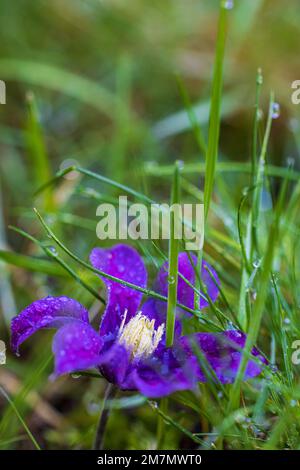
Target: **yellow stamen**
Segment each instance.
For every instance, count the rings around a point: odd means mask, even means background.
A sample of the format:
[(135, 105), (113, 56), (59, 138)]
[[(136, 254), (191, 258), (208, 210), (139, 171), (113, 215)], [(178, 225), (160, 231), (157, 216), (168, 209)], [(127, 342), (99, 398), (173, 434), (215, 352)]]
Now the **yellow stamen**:
[(155, 320), (150, 320), (140, 312), (137, 314), (125, 325), (126, 315), (126, 311), (119, 331), (119, 343), (124, 345), (131, 352), (132, 358), (149, 357), (156, 349), (163, 335), (164, 329), (164, 324), (160, 325), (157, 329), (154, 328)]

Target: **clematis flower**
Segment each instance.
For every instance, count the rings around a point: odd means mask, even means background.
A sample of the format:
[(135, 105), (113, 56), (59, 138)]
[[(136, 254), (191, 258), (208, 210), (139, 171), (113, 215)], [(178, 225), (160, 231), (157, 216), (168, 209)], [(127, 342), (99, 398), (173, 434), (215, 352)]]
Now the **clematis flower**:
[[(181, 336), (180, 308), (177, 315), (174, 343), (172, 347), (165, 347), (166, 302), (149, 297), (141, 306), (142, 293), (134, 289), (104, 277), (107, 293), (107, 302), (98, 333), (89, 323), (88, 312), (79, 302), (66, 296), (58, 297), (48, 297), (35, 301), (12, 320), (12, 348), (17, 354), (20, 345), (30, 336), (41, 328), (57, 328), (52, 347), (55, 358), (55, 376), (96, 367), (107, 380), (113, 383), (123, 390), (137, 390), (149, 397), (162, 397), (178, 390), (193, 389), (198, 381), (205, 382), (206, 378), (195, 350), (195, 344), (217, 378), (221, 383), (231, 383), (235, 378), (241, 359), (241, 350), (245, 344), (246, 336), (242, 332), (233, 330), (217, 333), (197, 333), (186, 336)], [(90, 260), (93, 266), (105, 273), (144, 288), (147, 284), (147, 273), (143, 260), (135, 249), (127, 245), (119, 244), (110, 249), (95, 248), (90, 255)], [(194, 292), (191, 286), (195, 281), (194, 265), (196, 261), (192, 254), (192, 263), (186, 253), (180, 253), (178, 263), (178, 271), (183, 277), (178, 278), (177, 302), (193, 309), (194, 303)], [(203, 261), (201, 275), (209, 297), (213, 303), (217, 299), (219, 280), (213, 268)], [(154, 285), (155, 291), (163, 295), (167, 295), (168, 283), (168, 267), (166, 262), (160, 270)], [(262, 364), (249, 360), (245, 373), (244, 380), (260, 374)], [(251, 352), (261, 363), (266, 362), (255, 348)], [(207, 301), (201, 297), (200, 302), (201, 310), (208, 305)]]

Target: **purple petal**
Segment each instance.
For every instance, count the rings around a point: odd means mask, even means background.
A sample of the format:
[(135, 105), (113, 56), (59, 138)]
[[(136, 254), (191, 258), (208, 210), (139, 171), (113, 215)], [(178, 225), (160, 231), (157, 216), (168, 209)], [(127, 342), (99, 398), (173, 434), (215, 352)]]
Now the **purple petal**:
[(97, 366), (99, 362), (101, 347), (102, 349), (103, 341), (99, 335), (90, 325), (79, 320), (74, 320), (71, 322), (61, 327), (55, 335), (53, 341), (52, 349), (55, 356), (55, 371), (54, 373), (56, 376)]
[[(246, 335), (240, 331), (234, 330), (230, 330), (220, 333), (199, 333), (181, 338), (181, 343), (191, 355), (197, 356), (195, 347), (199, 346), (199, 352), (203, 354), (207, 362), (204, 367), (207, 365), (212, 369), (221, 383), (230, 383), (234, 382), (236, 376), (240, 365), (242, 354), (239, 350), (244, 348), (246, 340)], [(249, 359), (243, 380), (255, 377), (261, 373), (263, 366), (267, 361), (262, 357), (257, 349), (253, 347), (252, 355), (260, 359), (261, 365)], [(204, 372), (199, 365), (198, 370), (198, 380), (204, 382), (207, 380)], [(202, 360), (199, 357), (198, 362)]]
[(191, 359), (183, 348), (178, 345), (171, 348), (162, 348), (158, 349), (153, 357), (145, 361), (140, 361), (128, 376), (126, 380), (123, 384), (123, 388), (137, 388), (143, 394), (151, 398), (157, 398), (165, 396), (177, 391), (182, 390), (191, 389), (195, 387), (197, 379), (197, 365), (193, 357)]
[[(147, 316), (150, 320), (155, 319), (155, 329), (157, 329), (162, 323), (166, 324), (167, 306), (167, 302), (161, 301), (157, 299), (153, 298), (148, 298), (142, 306), (141, 309), (143, 315)], [(181, 331), (181, 323), (177, 318), (175, 321), (175, 335), (180, 337)], [(162, 339), (160, 343), (165, 344), (165, 331)]]
[[(215, 302), (218, 296), (219, 291), (218, 286), (220, 282), (216, 272), (207, 262), (202, 261), (201, 278), (207, 290), (207, 293), (213, 303)], [(195, 286), (195, 271), (194, 266), (196, 266), (197, 260), (195, 255), (183, 252), (179, 254), (178, 263), (178, 271), (191, 285)], [(179, 275), (178, 280), (178, 285), (177, 296), (178, 302), (190, 308), (194, 308), (194, 291)], [(167, 296), (168, 286), (168, 262), (166, 262), (159, 271), (155, 286), (156, 290), (163, 295)], [(200, 307), (201, 309), (208, 306), (209, 304), (202, 296), (200, 299)]]
[(54, 328), (59, 327), (75, 319), (88, 323), (88, 312), (80, 303), (75, 300), (65, 296), (59, 297), (50, 297), (50, 296), (34, 302), (27, 307), (17, 316), (12, 319), (11, 328), (12, 334), (11, 343), (13, 351), (17, 352), (20, 345), (22, 343), (30, 336), (41, 328)]
[[(110, 249), (103, 249), (97, 248), (93, 249), (90, 255), (90, 261), (95, 268), (121, 279), (141, 287), (145, 288), (147, 284), (147, 272), (143, 260), (135, 249), (127, 245), (119, 244)], [(115, 333), (119, 326), (125, 311), (127, 311), (126, 321), (136, 314), (143, 294), (134, 289), (124, 286), (117, 282), (102, 277), (107, 287), (107, 306), (102, 318), (100, 330), (101, 334)]]
[(108, 381), (117, 385), (121, 388), (125, 377), (127, 372), (130, 365), (129, 361), (130, 359), (128, 351), (121, 345), (117, 343), (115, 343), (104, 353), (100, 356), (99, 368), (101, 372)]

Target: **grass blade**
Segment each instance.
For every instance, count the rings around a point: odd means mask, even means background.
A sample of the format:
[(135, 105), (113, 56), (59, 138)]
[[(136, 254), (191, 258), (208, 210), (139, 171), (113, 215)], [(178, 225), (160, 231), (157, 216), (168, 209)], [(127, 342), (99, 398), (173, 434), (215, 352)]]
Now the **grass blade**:
[(169, 258), (168, 285), (167, 319), (166, 328), (166, 346), (168, 347), (172, 346), (174, 337), (174, 332), (176, 312), (178, 275), (178, 258), (180, 241), (178, 237), (179, 229), (181, 225), (181, 220), (180, 215), (177, 209), (180, 210), (180, 163), (176, 161), (175, 165), (171, 199), (171, 204), (174, 208), (170, 213), (170, 225)]
[(223, 68), (225, 47), (227, 32), (227, 26), (228, 10), (222, 0), (220, 6), (220, 12), (218, 28), (216, 50), (214, 70), (211, 99), (208, 139), (206, 157), (205, 176), (204, 197), (204, 202), (205, 220), (207, 217), (213, 190), (215, 171), (218, 154), (218, 148), (220, 128), (220, 120), (221, 100), (223, 80)]
[(10, 398), (3, 388), (0, 385), (0, 391), (3, 396), (9, 403), (11, 407), (17, 416), (23, 426), (29, 437), (32, 442), (37, 450), (41, 450), (40, 446), (39, 445), (28, 427), (26, 423), (20, 414), (17, 408), (14, 403)]

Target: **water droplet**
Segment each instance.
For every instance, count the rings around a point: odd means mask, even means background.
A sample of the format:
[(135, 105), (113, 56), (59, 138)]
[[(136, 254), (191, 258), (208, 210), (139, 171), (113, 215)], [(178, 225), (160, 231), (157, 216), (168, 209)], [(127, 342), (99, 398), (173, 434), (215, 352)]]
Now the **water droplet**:
[(55, 247), (54, 246), (50, 246), (49, 249), (53, 256), (58, 256), (58, 253)]
[(261, 85), (262, 83), (263, 85), (263, 79), (262, 70), (260, 67), (257, 72), (257, 84)]
[(157, 401), (154, 401), (150, 400), (149, 403), (151, 407), (152, 405), (152, 408), (157, 409), (158, 408), (158, 404)]
[(267, 189), (263, 188), (261, 194), (260, 203), (260, 207), (261, 211), (267, 211), (272, 209), (273, 205), (271, 194)]
[(260, 121), (263, 119), (264, 114), (262, 109), (258, 108), (257, 111), (257, 120)]
[(238, 413), (235, 418), (235, 422), (241, 424), (245, 422), (246, 418), (243, 414), (239, 413)]
[[(63, 161), (60, 166), (60, 170), (63, 171), (67, 169), (72, 167), (76, 167), (78, 164), (77, 160), (70, 158)], [(78, 178), (79, 174), (76, 170), (72, 170), (64, 175), (64, 178), (69, 180), (73, 180), (77, 178)]]
[(91, 402), (87, 404), (87, 408), (88, 412), (92, 415), (96, 414), (100, 411), (101, 407), (99, 404), (100, 403)]
[(290, 319), (286, 317), (284, 320), (284, 323), (288, 325), (292, 322), (291, 321)]
[(118, 268), (119, 273), (123, 273), (125, 270), (125, 266), (124, 265), (120, 265)]
[(224, 0), (223, 4), (223, 8), (228, 9), (226, 10), (230, 10), (233, 9), (234, 5), (234, 0)]
[(179, 170), (182, 170), (184, 167), (184, 162), (181, 160), (177, 160), (177, 166)]
[[(54, 224), (56, 219), (55, 216), (51, 215), (47, 215), (45, 219), (48, 225), (50, 225)], [(50, 237), (51, 239), (51, 236)]]
[(82, 376), (79, 374), (74, 373), (70, 375), (72, 376), (71, 377), (74, 379), (78, 379)]
[(297, 400), (293, 399), (291, 400), (290, 401), (290, 406), (292, 407), (296, 407), (298, 404)]
[(279, 118), (280, 114), (280, 107), (279, 103), (275, 103), (277, 102), (273, 103), (272, 110), (272, 118), (275, 119)]
[(175, 278), (172, 276), (168, 276), (168, 284), (172, 284), (171, 285), (175, 283)]
[(260, 266), (261, 262), (261, 260), (259, 259), (255, 260), (253, 263), (253, 267), (256, 269)]
[(255, 290), (251, 290), (250, 296), (251, 296), (252, 301), (255, 301), (257, 297), (257, 292)]

